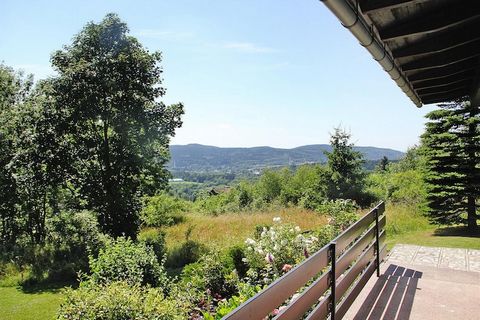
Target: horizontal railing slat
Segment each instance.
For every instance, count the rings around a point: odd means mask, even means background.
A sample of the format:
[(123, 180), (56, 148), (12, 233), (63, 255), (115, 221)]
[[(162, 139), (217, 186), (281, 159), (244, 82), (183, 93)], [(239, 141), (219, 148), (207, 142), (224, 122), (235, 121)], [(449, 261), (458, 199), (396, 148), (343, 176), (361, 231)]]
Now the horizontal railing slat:
[(225, 319), (237, 319), (241, 320), (252, 319), (262, 319), (270, 313), (303, 286), (312, 278), (318, 274), (328, 265), (329, 261), (328, 256), (329, 246), (327, 245), (318, 251), (302, 263), (275, 281), (265, 289), (234, 310), (234, 311), (226, 316)]
[(325, 273), (313, 283), (309, 287), (303, 291), (301, 295), (296, 299), (285, 309), (278, 315), (273, 319), (298, 319), (302, 317), (321, 297), (329, 288), (329, 281), (331, 276), (330, 274), (331, 270), (329, 268), (329, 271)]
[(373, 242), (368, 248), (360, 257), (355, 263), (347, 272), (342, 279), (337, 282), (336, 289), (336, 303), (341, 300), (341, 299), (345, 293), (355, 280), (357, 277), (374, 257), (375, 255), (375, 247)]
[(316, 320), (321, 319), (325, 319), (327, 315), (329, 312), (329, 308), (331, 301), (331, 297), (329, 294), (329, 296), (322, 300), (313, 310), (306, 318), (306, 320), (311, 320), (315, 319)]
[[(338, 307), (336, 311), (336, 318), (341, 319), (349, 309), (353, 302), (361, 291), (370, 278), (374, 272), (377, 266), (375, 260), (372, 260), (371, 262), (357, 281), (351, 289), (347, 294)], [(386, 254), (386, 245), (380, 251), (380, 261), (382, 261)]]
[[(382, 202), (344, 231), (331, 242), (289, 272), (275, 281), (269, 286), (227, 315), (223, 319), (262, 319), (271, 313), (274, 309), (282, 304), (308, 282), (324, 271), (324, 273), (310, 285), (293, 301), (282, 310), (274, 319), (299, 319), (314, 306), (313, 310), (306, 319), (324, 319), (331, 311), (329, 306), (332, 302), (332, 295), (328, 294), (317, 304), (320, 298), (325, 294), (332, 284), (332, 276), (336, 279), (344, 273), (344, 277), (335, 282), (335, 297), (334, 306), (340, 301), (335, 313), (338, 319), (342, 318), (354, 300), (365, 285), (377, 266), (375, 258), (376, 236), (380, 247), (380, 262), (386, 254), (385, 237), (386, 215), (381, 216), (385, 211), (385, 203)], [(335, 275), (332, 275), (332, 269), (324, 270), (330, 262), (329, 252), (332, 244), (335, 253)], [(378, 227), (374, 224), (378, 216)], [(377, 235), (377, 227), (380, 234)]]
[(355, 239), (371, 224), (375, 221), (375, 215), (377, 210), (379, 215), (384, 212), (384, 203), (382, 202), (356, 222), (344, 231), (337, 237), (333, 240), (336, 244), (337, 256), (341, 255), (341, 254), (351, 243)]

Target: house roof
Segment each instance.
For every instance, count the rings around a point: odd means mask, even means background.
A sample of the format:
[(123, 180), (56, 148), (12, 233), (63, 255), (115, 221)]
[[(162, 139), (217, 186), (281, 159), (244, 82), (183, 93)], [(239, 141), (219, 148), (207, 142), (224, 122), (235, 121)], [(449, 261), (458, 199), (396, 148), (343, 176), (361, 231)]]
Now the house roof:
[[(444, 102), (467, 96), (475, 103), (480, 104), (480, 0), (321, 0), (374, 56), (416, 105)], [(390, 60), (394, 74), (379, 58)], [(377, 56), (378, 47), (382, 48), (385, 58)]]

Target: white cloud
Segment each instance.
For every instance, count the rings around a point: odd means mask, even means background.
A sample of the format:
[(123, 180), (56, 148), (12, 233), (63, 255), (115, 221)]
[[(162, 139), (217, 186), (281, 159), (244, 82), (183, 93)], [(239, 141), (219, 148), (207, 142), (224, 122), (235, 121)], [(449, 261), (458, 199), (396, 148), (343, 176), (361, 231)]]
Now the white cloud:
[(241, 52), (252, 53), (267, 53), (277, 51), (274, 49), (269, 47), (259, 46), (253, 43), (249, 42), (231, 42), (224, 44), (224, 48), (236, 50)]

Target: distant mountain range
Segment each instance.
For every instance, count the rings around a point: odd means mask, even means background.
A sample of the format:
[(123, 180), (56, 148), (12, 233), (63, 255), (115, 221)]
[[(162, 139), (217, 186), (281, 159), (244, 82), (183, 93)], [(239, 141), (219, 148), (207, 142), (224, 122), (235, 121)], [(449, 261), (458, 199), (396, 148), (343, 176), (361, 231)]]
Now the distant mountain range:
[[(190, 144), (186, 145), (170, 145), (171, 159), (169, 165), (169, 169), (191, 171), (226, 170), (240, 170), (257, 169), (268, 167), (295, 165), (310, 163), (322, 163), (326, 162), (326, 157), (323, 151), (332, 151), (331, 146), (325, 144), (307, 145), (289, 149), (285, 149), (262, 146), (263, 147), (239, 148), (225, 148), (196, 144)], [(358, 146), (353, 148), (362, 153), (366, 161), (377, 161), (385, 156), (390, 160), (398, 160), (404, 156), (404, 153), (396, 150), (383, 148)]]

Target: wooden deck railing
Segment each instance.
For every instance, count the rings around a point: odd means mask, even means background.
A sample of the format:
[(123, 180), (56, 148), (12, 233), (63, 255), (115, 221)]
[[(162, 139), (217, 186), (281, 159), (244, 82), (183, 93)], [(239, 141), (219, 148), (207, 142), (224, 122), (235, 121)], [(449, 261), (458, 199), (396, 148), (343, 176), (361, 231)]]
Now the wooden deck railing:
[(376, 269), (379, 277), (380, 263), (386, 254), (385, 237), (385, 227), (386, 223), (385, 206), (382, 202), (344, 231), (331, 242), (263, 290), (223, 318), (233, 320), (262, 319), (269, 315), (276, 308), (284, 304), (294, 294), (298, 292), (308, 283), (309, 284), (296, 299), (290, 302), (274, 319), (298, 319), (306, 316), (306, 319), (324, 319), (328, 316), (333, 320), (342, 318)]

